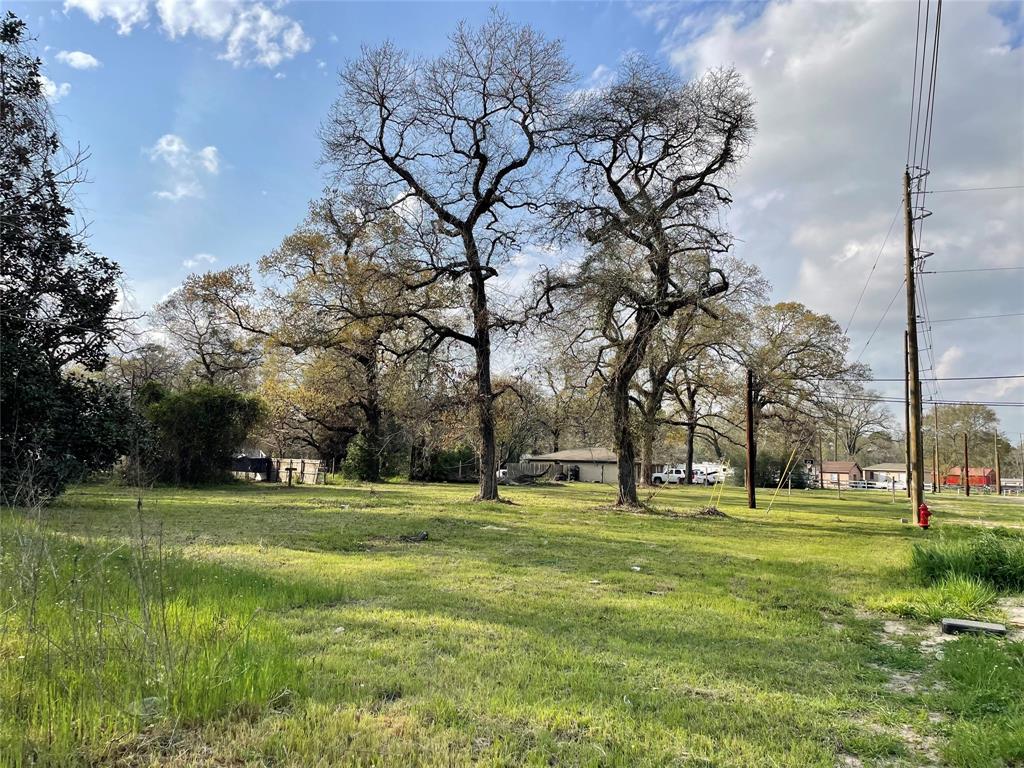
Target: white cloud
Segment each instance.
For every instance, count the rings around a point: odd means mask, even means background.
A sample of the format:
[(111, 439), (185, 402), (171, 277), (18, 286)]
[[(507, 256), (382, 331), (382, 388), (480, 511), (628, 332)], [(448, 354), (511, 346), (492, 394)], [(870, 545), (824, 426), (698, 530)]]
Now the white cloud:
[(95, 57), (85, 52), (79, 51), (62, 51), (57, 54), (56, 59), (61, 62), (75, 69), (84, 70), (96, 68), (101, 66), (101, 62)]
[(65, 12), (74, 9), (82, 10), (93, 22), (98, 22), (107, 17), (111, 18), (118, 26), (118, 35), (128, 35), (136, 25), (145, 23), (149, 16), (149, 0), (65, 0), (64, 7)]
[(958, 363), (964, 358), (964, 351), (960, 346), (954, 345), (945, 350), (940, 356), (936, 364), (935, 372), (938, 377), (947, 377), (955, 375)]
[[(914, 50), (915, 5), (902, 3), (821, 4), (777, 2), (737, 17), (730, 7), (706, 6), (718, 15), (690, 18), (688, 8), (648, 7), (643, 13), (663, 30), (665, 54), (688, 77), (721, 65), (733, 65), (743, 74), (755, 98), (758, 129), (749, 156), (730, 186), (736, 200), (728, 220), (739, 241), (736, 254), (759, 265), (773, 282), (777, 299), (797, 299), (846, 325), (876, 258), (878, 262), (850, 330), (855, 358), (892, 300), (892, 306), (863, 357), (881, 378), (902, 375), (902, 327), (906, 316), (900, 286), (904, 270), (900, 177), (904, 166)], [(931, 162), (931, 189), (1024, 185), (1024, 110), (1018, 109), (1024, 81), (1024, 47), (1009, 45), (1014, 32), (982, 3), (947, 4), (943, 20)], [(935, 252), (925, 266), (926, 271), (994, 266), (1024, 266), (1024, 194), (1016, 191), (931, 195), (923, 247)], [(936, 375), (926, 369), (967, 371), (971, 376), (1017, 373), (1024, 355), (1019, 317), (980, 322), (937, 323), (922, 342), (923, 377)], [(928, 317), (936, 319), (1019, 311), (1024, 272), (924, 275)], [(972, 389), (951, 382), (940, 385), (944, 397), (968, 397)]]
[(238, 15), (236, 24), (226, 39), (227, 48), (221, 58), (231, 61), (235, 66), (256, 63), (272, 69), (283, 61), (312, 49), (312, 41), (298, 23), (287, 17), (277, 14), (261, 5), (249, 6)]
[(274, 79), (278, 80), (282, 80), (286, 78), (286, 74), (282, 72), (276, 72), (274, 75)]
[(203, 175), (218, 175), (220, 166), (219, 152), (215, 146), (207, 146), (194, 152), (180, 136), (173, 134), (165, 134), (159, 138), (153, 146), (146, 151), (150, 159), (166, 167), (169, 186), (154, 193), (158, 198), (175, 201), (190, 197), (200, 197), (204, 194), (201, 179)]
[(197, 153), (197, 157), (202, 166), (208, 173), (215, 174), (219, 173), (219, 157), (217, 148), (213, 146), (206, 146)]
[(51, 103), (56, 103), (66, 96), (67, 96), (71, 89), (71, 85), (66, 82), (58, 84), (45, 75), (40, 75), (42, 95)]
[(240, 0), (137, 0), (65, 0), (65, 10), (80, 9), (96, 22), (110, 17), (117, 23), (119, 34), (129, 34), (135, 26), (148, 22), (151, 7), (155, 10), (162, 30), (172, 40), (192, 35), (224, 44), (224, 49), (219, 57), (237, 66), (259, 65), (274, 68), (284, 61), (311, 50), (312, 42), (298, 22), (260, 3), (253, 4)]
[(182, 263), (182, 266), (187, 269), (192, 269), (204, 263), (209, 264), (213, 264), (217, 260), (215, 256), (207, 253), (198, 253), (193, 257), (185, 259)]

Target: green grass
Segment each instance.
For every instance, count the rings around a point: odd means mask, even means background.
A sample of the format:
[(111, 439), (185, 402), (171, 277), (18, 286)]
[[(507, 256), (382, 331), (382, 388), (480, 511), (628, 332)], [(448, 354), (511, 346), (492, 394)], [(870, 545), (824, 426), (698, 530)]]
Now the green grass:
[(976, 577), (953, 573), (923, 588), (913, 588), (871, 603), (876, 606), (898, 615), (936, 622), (945, 617), (955, 617), (976, 620), (986, 620), (996, 618), (995, 604), (998, 594), (994, 587)]
[[(906, 505), (872, 492), (780, 494), (770, 514), (746, 510), (741, 489), (726, 488), (720, 506), (732, 519), (697, 519), (616, 511), (611, 488), (591, 486), (504, 489), (514, 504), (473, 504), (470, 486), (384, 484), (290, 488), (241, 485), (205, 490), (156, 489), (147, 493), (143, 512), (150, 556), (139, 568), (134, 501), (129, 490), (97, 485), (75, 488), (49, 512), (43, 531), (5, 516), (0, 538), (0, 763), (101, 764), (321, 765), (832, 766), (853, 755), (865, 765), (926, 764), (928, 759), (899, 733), (903, 723), (935, 739), (990, 727), (994, 715), (947, 705), (957, 719), (948, 729), (924, 718), (930, 694), (887, 687), (892, 672), (919, 674), (935, 663), (912, 648), (881, 643), (881, 617), (863, 614), (865, 606), (896, 604), (917, 582), (909, 569), (912, 546), (950, 528), (1024, 524), (1024, 505), (999, 499), (935, 498), (936, 526), (928, 533), (900, 523)], [(659, 511), (685, 512), (708, 503), (708, 488), (663, 489), (651, 501)], [(20, 565), (41, 541), (54, 565), (33, 592)], [(83, 626), (89, 611), (129, 618), (116, 633)], [(27, 631), (25, 597), (37, 599), (36, 631)], [(422, 531), (430, 537), (419, 544), (401, 539)]]
[(939, 672), (947, 687), (939, 694), (940, 704), (958, 716), (952, 727), (949, 742), (943, 750), (949, 764), (966, 768), (996, 768), (1003, 766), (1024, 764), (1024, 643), (1007, 644), (988, 638), (965, 637), (951, 644), (941, 662)]
[(952, 535), (943, 536), (938, 540), (914, 545), (912, 556), (912, 568), (925, 582), (933, 582), (953, 576), (973, 577), (988, 583), (994, 588), (1015, 591), (1024, 590), (1024, 532), (995, 529), (974, 536)]

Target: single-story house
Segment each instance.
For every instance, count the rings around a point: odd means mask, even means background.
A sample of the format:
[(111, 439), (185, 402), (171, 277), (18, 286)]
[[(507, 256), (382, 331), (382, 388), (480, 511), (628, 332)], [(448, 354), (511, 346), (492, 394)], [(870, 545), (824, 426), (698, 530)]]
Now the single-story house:
[[(863, 477), (865, 481), (883, 484), (887, 486), (894, 480), (896, 487), (906, 488), (907, 478), (907, 468), (905, 463), (890, 462), (873, 465), (863, 469)], [(931, 467), (926, 465), (924, 468), (923, 481), (926, 487), (931, 488), (933, 481), (933, 471)]]
[(863, 479), (862, 470), (855, 461), (823, 461), (822, 466), (822, 485), (827, 488), (847, 487), (851, 481), (859, 481)]
[[(870, 482), (883, 483), (887, 484), (894, 480), (897, 485), (906, 484), (907, 478), (907, 468), (905, 463), (881, 463), (863, 468), (863, 479)], [(926, 472), (926, 478), (930, 478), (930, 472)]]
[[(989, 467), (969, 467), (967, 472), (968, 482), (970, 486), (995, 486), (995, 470)], [(962, 468), (958, 466), (949, 469), (943, 481), (945, 485), (962, 485)]]
[[(597, 447), (562, 450), (549, 453), (524, 456), (520, 461), (542, 467), (546, 465), (550, 466), (552, 476), (562, 473), (571, 478), (578, 472), (576, 479), (582, 482), (593, 482), (617, 485), (617, 455), (609, 449)], [(640, 473), (640, 459), (635, 462), (634, 471), (635, 476), (639, 482)]]

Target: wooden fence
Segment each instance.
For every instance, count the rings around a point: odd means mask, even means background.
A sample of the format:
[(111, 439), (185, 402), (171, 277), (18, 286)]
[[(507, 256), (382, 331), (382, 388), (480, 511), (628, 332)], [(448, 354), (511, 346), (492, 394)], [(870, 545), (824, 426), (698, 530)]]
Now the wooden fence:
[(542, 479), (551, 479), (555, 476), (554, 464), (547, 462), (538, 463), (528, 462), (508, 462), (505, 466), (507, 473), (505, 480), (510, 483), (527, 483)]
[(289, 474), (292, 483), (314, 484), (327, 482), (325, 470), (321, 468), (321, 461), (317, 459), (304, 459), (270, 458), (271, 472), (267, 480), (289, 483)]

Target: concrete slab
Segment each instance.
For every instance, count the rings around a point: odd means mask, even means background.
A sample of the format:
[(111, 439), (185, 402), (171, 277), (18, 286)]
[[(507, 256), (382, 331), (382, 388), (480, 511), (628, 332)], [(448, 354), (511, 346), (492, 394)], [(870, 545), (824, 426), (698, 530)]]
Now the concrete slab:
[(983, 634), (992, 634), (1002, 636), (1007, 635), (1007, 630), (1005, 626), (1001, 624), (982, 622), (963, 619), (943, 618), (941, 622), (942, 632), (948, 634), (970, 633)]

